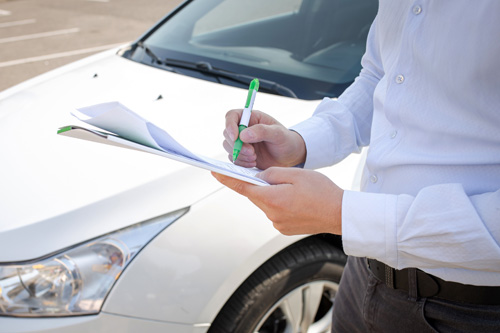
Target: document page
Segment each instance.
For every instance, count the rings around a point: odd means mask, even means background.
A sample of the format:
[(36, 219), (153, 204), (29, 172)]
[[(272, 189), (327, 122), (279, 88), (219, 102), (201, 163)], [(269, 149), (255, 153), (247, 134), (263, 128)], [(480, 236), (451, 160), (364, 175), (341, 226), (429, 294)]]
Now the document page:
[[(260, 170), (254, 168), (250, 169), (235, 165), (229, 162), (225, 162), (213, 159), (196, 154), (185, 148), (164, 130), (153, 124), (118, 102), (109, 102), (77, 109), (72, 115), (84, 122), (104, 130), (116, 134), (119, 138), (126, 139), (120, 142), (122, 145), (131, 146), (127, 141), (137, 144), (132, 148), (139, 149), (142, 145), (167, 154), (159, 154), (166, 157), (171, 157), (175, 159), (189, 164), (225, 174), (258, 185), (269, 185), (255, 176)], [(156, 153), (148, 149), (141, 149), (151, 153)], [(114, 141), (117, 139), (110, 136), (109, 139)]]

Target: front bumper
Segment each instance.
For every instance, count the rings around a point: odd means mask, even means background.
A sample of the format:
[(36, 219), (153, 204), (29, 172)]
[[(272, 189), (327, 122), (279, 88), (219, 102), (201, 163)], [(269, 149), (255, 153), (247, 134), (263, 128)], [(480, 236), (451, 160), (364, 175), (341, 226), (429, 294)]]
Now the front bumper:
[(191, 325), (149, 320), (127, 316), (123, 316), (101, 312), (97, 315), (69, 317), (47, 318), (26, 318), (0, 317), (0, 333), (26, 333), (30, 332), (45, 333), (85, 333), (92, 332), (96, 333), (119, 332), (130, 332), (153, 333), (161, 332), (190, 333), (204, 333), (210, 328), (208, 324)]

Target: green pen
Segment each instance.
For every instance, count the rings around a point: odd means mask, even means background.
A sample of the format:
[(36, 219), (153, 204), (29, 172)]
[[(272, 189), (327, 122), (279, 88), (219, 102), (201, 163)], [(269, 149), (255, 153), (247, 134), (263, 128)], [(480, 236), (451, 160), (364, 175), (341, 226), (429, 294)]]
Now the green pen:
[(255, 98), (259, 87), (259, 83), (258, 79), (253, 79), (250, 84), (247, 98), (245, 107), (242, 114), (239, 126), (239, 131), (238, 136), (234, 144), (233, 153), (233, 163), (235, 162), (242, 148), (243, 143), (239, 137), (239, 133), (248, 127), (251, 114)]

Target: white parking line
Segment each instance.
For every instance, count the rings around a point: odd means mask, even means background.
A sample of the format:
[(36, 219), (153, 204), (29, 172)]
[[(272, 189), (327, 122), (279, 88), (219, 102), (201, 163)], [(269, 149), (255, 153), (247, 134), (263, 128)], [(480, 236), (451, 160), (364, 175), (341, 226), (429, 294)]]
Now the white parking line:
[(41, 56), (34, 57), (15, 60), (3, 62), (0, 63), (0, 68), (29, 63), (59, 58), (64, 57), (96, 52), (111, 49), (127, 43), (125, 42), (123, 43), (106, 45), (90, 48), (83, 49), (64, 52), (57, 53)]
[(75, 33), (80, 31), (80, 29), (78, 28), (71, 28), (73, 29), (68, 29), (52, 31), (48, 32), (34, 34), (18, 36), (5, 38), (0, 39), (0, 43), (4, 43), (13, 42), (32, 39), (42, 38), (54, 36), (59, 35)]
[(0, 16), (7, 16), (11, 15), (11, 12), (6, 10), (1, 10), (0, 8)]
[(15, 26), (24, 25), (36, 23), (36, 19), (25, 19), (27, 20), (14, 21), (10, 22), (0, 23), (0, 28), (3, 28)]

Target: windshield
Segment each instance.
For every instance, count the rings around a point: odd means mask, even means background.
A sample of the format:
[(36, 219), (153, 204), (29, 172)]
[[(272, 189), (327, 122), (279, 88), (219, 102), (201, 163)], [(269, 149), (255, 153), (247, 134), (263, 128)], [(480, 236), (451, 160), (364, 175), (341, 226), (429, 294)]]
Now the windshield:
[[(174, 59), (195, 63), (204, 62), (215, 68), (272, 81), (289, 88), (301, 99), (320, 99), (324, 97), (337, 97), (353, 80), (361, 70), (360, 61), (365, 49), (366, 36), (377, 10), (378, 4), (375, 0), (198, 0), (186, 2), (174, 15), (168, 17), (141, 41), (160, 59)], [(176, 72), (222, 83), (244, 87), (243, 83), (191, 68), (176, 69)], [(137, 48), (129, 56), (134, 60), (161, 67), (157, 61), (152, 61), (150, 51), (147, 55), (142, 48)]]

